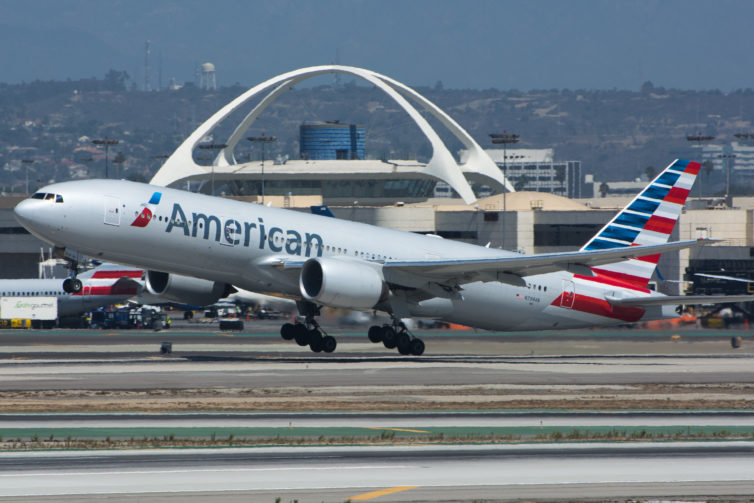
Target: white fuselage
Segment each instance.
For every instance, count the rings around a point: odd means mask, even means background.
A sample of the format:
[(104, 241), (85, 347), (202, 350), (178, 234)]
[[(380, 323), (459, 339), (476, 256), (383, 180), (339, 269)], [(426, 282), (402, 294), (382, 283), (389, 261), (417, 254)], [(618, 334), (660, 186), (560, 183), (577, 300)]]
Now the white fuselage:
[[(297, 274), (285, 269), (281, 262), (288, 259), (301, 261), (311, 257), (339, 257), (375, 263), (410, 260), (491, 258), (518, 255), (511, 252), (310, 214), (252, 204), (128, 181), (90, 180), (51, 185), (40, 190), (62, 194), (64, 202), (28, 199), (16, 207), (17, 218), (35, 235), (57, 246), (71, 248), (91, 257), (151, 269), (229, 283), (251, 291), (283, 294), (294, 298), (301, 296)], [(526, 330), (608, 325), (665, 317), (661, 307), (646, 309), (635, 308), (613, 309), (604, 298), (623, 287), (600, 283), (566, 272), (558, 272), (525, 277), (526, 287), (497, 282), (476, 282), (464, 284), (460, 297), (432, 299), (413, 309), (408, 315), (434, 317), (447, 321), (485, 329)], [(151, 218), (135, 226), (146, 210), (151, 213)], [(157, 204), (148, 203), (156, 192), (161, 195)]]
[(0, 281), (0, 296), (16, 298), (45, 296), (57, 298), (58, 310), (58, 317), (76, 316), (103, 306), (124, 302), (136, 293), (132, 291), (120, 294), (112, 293), (109, 285), (101, 284), (95, 284), (90, 280), (82, 279), (84, 287), (80, 293), (66, 293), (63, 289), (63, 279), (6, 279)]

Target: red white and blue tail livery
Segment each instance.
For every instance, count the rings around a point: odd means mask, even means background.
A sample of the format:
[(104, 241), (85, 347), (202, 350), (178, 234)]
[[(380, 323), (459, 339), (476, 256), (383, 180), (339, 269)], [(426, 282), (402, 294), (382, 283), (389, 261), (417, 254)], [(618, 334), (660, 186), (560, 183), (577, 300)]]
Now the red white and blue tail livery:
[[(624, 209), (620, 212), (595, 236), (580, 250), (587, 251), (642, 245), (654, 245), (667, 243), (700, 168), (699, 163), (682, 160), (676, 160), (655, 178), (646, 189), (642, 192)], [(596, 275), (595, 281), (613, 282), (629, 288), (645, 289), (656, 267), (660, 254), (655, 254), (634, 258), (612, 264), (591, 268)]]

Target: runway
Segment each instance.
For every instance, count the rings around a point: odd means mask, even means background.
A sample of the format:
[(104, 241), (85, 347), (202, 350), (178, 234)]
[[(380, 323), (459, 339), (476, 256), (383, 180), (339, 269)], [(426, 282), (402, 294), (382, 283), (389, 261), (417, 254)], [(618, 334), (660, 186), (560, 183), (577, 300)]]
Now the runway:
[[(754, 495), (754, 360), (746, 339), (740, 349), (730, 348), (730, 333), (689, 332), (671, 340), (669, 333), (577, 333), (552, 339), (550, 335), (425, 333), (429, 353), (420, 357), (401, 357), (353, 332), (340, 333), (338, 351), (331, 355), (314, 354), (267, 332), (227, 334), (199, 330), (152, 333), (72, 331), (12, 333), (0, 332), (0, 459), (0, 496), (7, 499), (94, 501), (106, 494), (109, 501), (294, 501), (492, 501), (552, 499), (743, 496)], [(65, 437), (119, 447), (115, 450), (58, 451)], [(128, 442), (142, 437), (164, 439), (159, 450), (136, 449)], [(173, 342), (173, 354), (163, 356), (157, 351), (162, 341)], [(619, 441), (604, 443), (604, 437), (614, 434)], [(206, 448), (191, 448), (212, 437)], [(228, 438), (223, 449), (215, 438)], [(708, 439), (689, 442), (677, 438)]]
[(577, 495), (581, 497), (634, 497), (650, 494), (669, 497), (744, 496), (754, 492), (754, 445), (750, 442), (712, 444), (678, 443), (659, 445), (635, 444), (506, 445), (494, 446), (391, 447), (200, 450), (175, 452), (139, 451), (84, 453), (21, 453), (0, 455), (0, 495), (10, 497), (57, 497), (77, 495), (108, 495), (108, 499), (122, 494), (154, 501), (177, 495), (184, 501), (200, 501), (223, 494), (226, 501), (269, 501), (274, 500), (310, 502), (354, 500), (403, 501), (495, 500), (502, 501), (524, 498), (561, 499)]

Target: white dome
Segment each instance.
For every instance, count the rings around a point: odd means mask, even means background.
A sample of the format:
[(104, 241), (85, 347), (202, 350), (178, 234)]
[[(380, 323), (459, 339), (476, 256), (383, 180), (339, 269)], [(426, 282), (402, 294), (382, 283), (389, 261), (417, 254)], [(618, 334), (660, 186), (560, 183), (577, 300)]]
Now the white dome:
[(203, 64), (202, 63), (201, 68), (202, 72), (207, 73), (214, 72), (215, 68), (214, 64), (210, 63), (211, 62), (207, 62)]

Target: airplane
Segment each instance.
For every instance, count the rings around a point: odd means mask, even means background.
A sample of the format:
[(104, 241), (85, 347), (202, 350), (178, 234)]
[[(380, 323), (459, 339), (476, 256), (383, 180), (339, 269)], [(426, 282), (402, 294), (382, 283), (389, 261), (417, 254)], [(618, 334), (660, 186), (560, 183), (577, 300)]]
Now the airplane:
[(186, 275), (259, 292), (286, 296), (296, 300), (303, 322), (283, 324), (280, 336), (316, 351), (332, 352), (338, 343), (316, 321), (322, 306), (359, 310), (380, 310), (389, 314), (393, 323), (369, 328), (368, 339), (403, 354), (422, 355), (426, 344), (407, 330), (401, 318), (423, 317), (490, 330), (522, 331), (606, 326), (674, 317), (677, 304), (747, 301), (749, 296), (667, 296), (646, 288), (661, 253), (714, 243), (713, 239), (667, 242), (700, 168), (700, 163), (677, 159), (659, 174), (650, 184), (578, 251), (529, 255), (337, 219), (123, 180), (87, 180), (56, 183), (43, 188), (14, 207), (16, 219), (33, 234), (59, 248), (70, 249), (94, 258), (135, 265), (166, 276)]
[(64, 280), (58, 279), (0, 279), (0, 297), (11, 297), (53, 296), (57, 298), (57, 311), (59, 319), (78, 317), (83, 313), (104, 306), (121, 303), (138, 294), (141, 289), (140, 279), (143, 271), (127, 267), (110, 265), (98, 267), (78, 274), (82, 287), (76, 292), (66, 292), (63, 287)]

